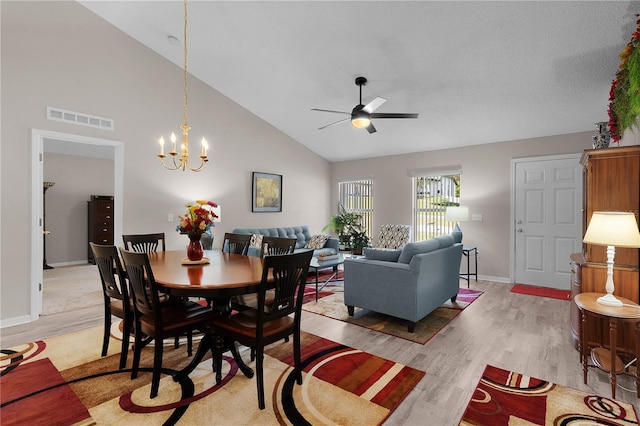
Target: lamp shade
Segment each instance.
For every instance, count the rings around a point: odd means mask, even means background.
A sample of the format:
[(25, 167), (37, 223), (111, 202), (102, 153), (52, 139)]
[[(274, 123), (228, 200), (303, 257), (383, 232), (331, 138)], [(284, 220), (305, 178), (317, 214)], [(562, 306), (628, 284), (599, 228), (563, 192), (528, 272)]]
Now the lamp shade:
[(445, 220), (452, 222), (463, 222), (469, 220), (469, 210), (467, 206), (446, 206)]
[(594, 212), (592, 216), (583, 240), (584, 243), (607, 246), (611, 246), (629, 248), (640, 248), (640, 234), (634, 213), (629, 212)]

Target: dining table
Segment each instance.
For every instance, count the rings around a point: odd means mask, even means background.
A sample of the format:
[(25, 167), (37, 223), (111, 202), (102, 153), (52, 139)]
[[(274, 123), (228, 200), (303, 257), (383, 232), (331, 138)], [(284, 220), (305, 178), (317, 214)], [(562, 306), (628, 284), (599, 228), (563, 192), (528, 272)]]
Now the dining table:
[[(148, 254), (150, 266), (156, 283), (171, 296), (190, 297), (198, 297), (206, 299), (212, 309), (218, 311), (222, 315), (227, 315), (231, 313), (230, 300), (232, 296), (256, 292), (262, 280), (263, 266), (263, 258), (237, 254), (225, 253), (218, 250), (206, 250), (201, 261), (189, 261), (184, 250), (175, 251), (153, 252)], [(190, 364), (173, 376), (174, 381), (178, 382), (188, 376), (202, 360), (208, 351), (213, 349), (214, 343), (211, 335), (207, 333), (203, 337), (196, 353)], [(240, 370), (249, 378), (253, 377), (253, 370), (242, 361), (234, 342), (225, 342), (225, 349), (230, 350)], [(216, 380), (219, 384), (221, 380), (221, 372), (216, 370)]]

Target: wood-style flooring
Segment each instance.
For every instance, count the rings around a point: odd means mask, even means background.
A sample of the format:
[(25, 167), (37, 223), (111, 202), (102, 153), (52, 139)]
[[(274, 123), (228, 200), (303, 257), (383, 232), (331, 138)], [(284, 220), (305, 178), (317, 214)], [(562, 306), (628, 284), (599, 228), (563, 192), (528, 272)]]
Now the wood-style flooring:
[[(425, 345), (418, 344), (307, 312), (303, 313), (302, 330), (425, 371), (426, 375), (386, 421), (384, 425), (457, 425), (484, 369), (487, 364), (550, 381), (587, 392), (610, 396), (610, 387), (608, 375), (596, 369), (589, 369), (588, 384), (584, 385), (578, 353), (572, 345), (570, 337), (570, 305), (568, 301), (511, 293), (511, 285), (491, 282), (471, 281), (471, 287), (485, 292), (480, 298), (467, 308)], [(0, 339), (2, 348), (102, 324), (102, 306), (42, 317), (34, 323), (2, 329)], [(620, 376), (617, 382), (630, 390), (618, 387), (616, 394), (618, 400), (634, 404), (636, 412), (640, 414), (634, 381), (629, 377)]]

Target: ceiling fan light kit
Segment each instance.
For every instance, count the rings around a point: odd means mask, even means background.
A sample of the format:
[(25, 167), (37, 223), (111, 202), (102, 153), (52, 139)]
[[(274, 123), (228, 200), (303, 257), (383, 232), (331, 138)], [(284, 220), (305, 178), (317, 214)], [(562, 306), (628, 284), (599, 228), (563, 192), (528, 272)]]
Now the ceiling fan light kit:
[[(398, 119), (404, 119), (409, 118), (414, 119), (418, 118), (418, 113), (375, 113), (373, 112), (387, 100), (378, 96), (366, 105), (362, 105), (362, 86), (366, 85), (367, 81), (365, 77), (360, 76), (355, 79), (355, 83), (359, 88), (359, 104), (354, 107), (351, 113), (340, 111), (313, 108), (312, 111), (318, 111), (350, 115), (350, 119), (352, 126), (360, 129), (365, 128), (370, 134), (376, 132), (376, 129), (370, 119), (387, 119), (391, 118)], [(319, 130), (347, 121), (349, 118), (345, 118), (321, 127), (317, 130)]]

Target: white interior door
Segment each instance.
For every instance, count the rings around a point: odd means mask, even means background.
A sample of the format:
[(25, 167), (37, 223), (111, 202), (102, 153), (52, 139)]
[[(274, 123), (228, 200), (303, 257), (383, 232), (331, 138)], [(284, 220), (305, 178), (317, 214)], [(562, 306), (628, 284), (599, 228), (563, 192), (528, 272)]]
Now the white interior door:
[(515, 283), (563, 289), (570, 289), (570, 269), (569, 254), (581, 251), (582, 217), (582, 168), (579, 163), (580, 154), (566, 156), (514, 161), (515, 168), (514, 203), (514, 223), (512, 228), (515, 242), (514, 265)]

